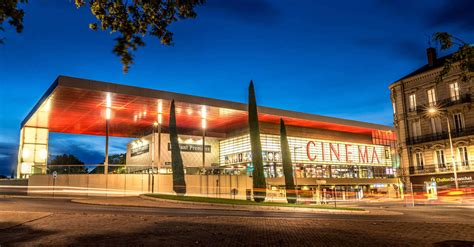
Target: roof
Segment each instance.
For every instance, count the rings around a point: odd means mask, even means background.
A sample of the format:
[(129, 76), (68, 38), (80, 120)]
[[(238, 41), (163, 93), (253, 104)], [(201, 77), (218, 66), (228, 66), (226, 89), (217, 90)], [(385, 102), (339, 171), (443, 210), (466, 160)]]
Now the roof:
[[(22, 122), (21, 127), (26, 126), (48, 128), (50, 132), (97, 135), (105, 135), (105, 114), (107, 93), (110, 93), (112, 100), (112, 117), (110, 121), (110, 136), (135, 137), (142, 135), (144, 129), (150, 128), (157, 119), (158, 113), (158, 104), (162, 104), (162, 112), (163, 126), (166, 130), (168, 123), (170, 102), (174, 99), (176, 103), (177, 126), (179, 130), (184, 131), (200, 130), (201, 122), (201, 110), (204, 105), (207, 112), (207, 124), (206, 133), (224, 134), (247, 126), (247, 104), (157, 90), (64, 76), (59, 76)], [(278, 109), (266, 107), (259, 107), (259, 121), (278, 124), (281, 116), (287, 125), (347, 132), (368, 134), (375, 130), (393, 131), (393, 127), (369, 123)]]

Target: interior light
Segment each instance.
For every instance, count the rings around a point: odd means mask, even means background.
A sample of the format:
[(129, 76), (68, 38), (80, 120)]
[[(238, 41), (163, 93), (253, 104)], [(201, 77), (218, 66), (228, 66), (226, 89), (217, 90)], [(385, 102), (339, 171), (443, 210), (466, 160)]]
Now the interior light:
[(207, 116), (207, 110), (205, 106), (202, 106), (201, 113), (201, 117), (205, 119)]
[(106, 100), (106, 107), (111, 107), (112, 102), (111, 101), (111, 97), (110, 93), (107, 93)]
[(29, 163), (21, 163), (21, 169), (20, 169), (22, 174), (31, 174), (31, 164)]
[(162, 124), (162, 115), (160, 112), (158, 115), (158, 124)]
[(111, 110), (112, 109), (108, 108), (106, 110), (106, 119), (109, 120), (110, 120), (111, 116)]
[(162, 113), (162, 102), (160, 99), (158, 102), (158, 113)]
[(47, 156), (47, 152), (46, 149), (41, 149), (39, 152), (39, 158), (42, 160), (46, 160)]
[(49, 98), (46, 102), (44, 107), (44, 111), (50, 111), (51, 109), (51, 98)]
[(202, 129), (206, 129), (206, 119), (202, 119)]
[(28, 159), (30, 157), (31, 153), (29, 149), (24, 148), (22, 152), (22, 158), (24, 159)]

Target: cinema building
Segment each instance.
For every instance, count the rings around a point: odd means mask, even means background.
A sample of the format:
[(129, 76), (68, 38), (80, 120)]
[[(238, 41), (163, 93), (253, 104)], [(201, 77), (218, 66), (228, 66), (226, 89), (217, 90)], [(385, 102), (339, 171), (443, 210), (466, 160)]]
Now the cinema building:
[[(199, 187), (195, 194), (218, 190), (217, 196), (230, 196), (234, 188), (243, 198), (251, 193), (252, 166), (247, 119), (247, 105), (240, 103), (103, 82), (59, 76), (22, 123), (18, 168), (18, 177), (36, 178), (48, 176), (50, 169), (46, 163), (49, 133), (55, 132), (77, 134), (122, 137), (136, 138), (127, 144), (126, 163), (120, 172), (105, 160), (103, 166), (105, 175), (110, 177), (123, 175), (123, 168), (131, 175), (158, 176), (150, 190), (163, 191), (160, 186), (171, 187), (171, 156), (168, 129), (170, 102), (175, 99), (177, 124), (182, 158), (185, 168), (187, 185), (192, 188)], [(285, 120), (296, 182), (301, 197), (321, 199), (328, 197), (330, 192), (338, 191), (339, 199), (359, 199), (380, 191), (396, 197), (399, 193), (399, 182), (397, 178), (398, 160), (394, 154), (395, 135), (391, 127), (368, 123), (264, 107), (258, 107), (265, 175), (269, 194), (278, 197), (284, 194), (284, 182), (280, 150), (279, 123), (281, 117)], [(69, 181), (75, 180), (69, 176)]]

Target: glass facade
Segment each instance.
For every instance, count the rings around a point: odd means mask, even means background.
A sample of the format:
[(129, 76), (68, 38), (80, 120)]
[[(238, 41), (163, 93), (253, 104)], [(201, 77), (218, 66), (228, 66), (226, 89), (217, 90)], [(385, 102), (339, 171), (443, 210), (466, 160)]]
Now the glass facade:
[(25, 175), (34, 174), (41, 174), (46, 172), (46, 166), (48, 155), (48, 143), (49, 133), (48, 129), (42, 128), (25, 127), (21, 129), (20, 140), (20, 151), (18, 155), (18, 159), (20, 164), (20, 168), (18, 172)]
[[(300, 178), (379, 178), (394, 177), (394, 163), (392, 160), (392, 154), (390, 146), (390, 142), (386, 142), (387, 146), (362, 144), (311, 139), (295, 137), (288, 137), (288, 139), (292, 162), (294, 163), (294, 176)], [(252, 170), (250, 138), (249, 135), (245, 135), (220, 141), (220, 165), (224, 167), (245, 169), (247, 172)], [(282, 177), (283, 173), (280, 150), (280, 137), (276, 135), (261, 134), (261, 138), (263, 159), (265, 176), (269, 178), (276, 177)]]

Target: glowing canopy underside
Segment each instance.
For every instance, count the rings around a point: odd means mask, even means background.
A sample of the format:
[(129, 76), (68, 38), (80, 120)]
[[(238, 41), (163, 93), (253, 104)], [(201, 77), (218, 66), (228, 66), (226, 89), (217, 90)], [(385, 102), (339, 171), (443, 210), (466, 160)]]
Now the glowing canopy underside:
[[(168, 126), (170, 102), (173, 98), (176, 103), (176, 111), (178, 130), (189, 133), (201, 133), (202, 110), (205, 106), (206, 130), (207, 135), (223, 136), (230, 132), (247, 126), (247, 105), (240, 103), (155, 90), (76, 78), (59, 76), (21, 124), (23, 126), (48, 128), (50, 132), (96, 135), (105, 135), (105, 115), (107, 93), (110, 93), (112, 101), (111, 108), (110, 135), (120, 137), (138, 137), (151, 130), (153, 124), (158, 118), (159, 104), (161, 104), (162, 125), (165, 130)], [(391, 127), (355, 121), (289, 111), (264, 107), (259, 107), (259, 121), (278, 124), (281, 116), (287, 125), (340, 131), (354, 133), (370, 134), (375, 130), (390, 131)]]

